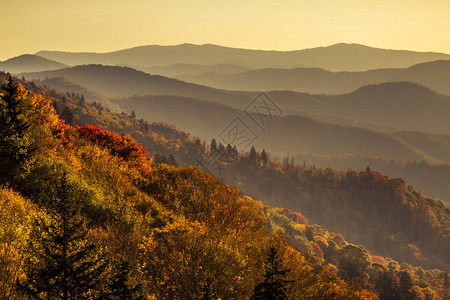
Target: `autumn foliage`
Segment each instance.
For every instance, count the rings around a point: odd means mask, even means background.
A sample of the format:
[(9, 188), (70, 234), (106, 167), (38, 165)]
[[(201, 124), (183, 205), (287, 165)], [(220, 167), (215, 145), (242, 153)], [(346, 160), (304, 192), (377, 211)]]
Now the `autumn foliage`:
[(152, 158), (147, 156), (148, 150), (135, 140), (127, 136), (121, 136), (109, 130), (102, 129), (96, 125), (89, 124), (82, 126), (77, 126), (77, 130), (80, 134), (83, 137), (90, 140), (98, 145), (107, 149), (113, 154), (123, 159), (139, 169), (143, 174), (147, 174), (151, 172)]

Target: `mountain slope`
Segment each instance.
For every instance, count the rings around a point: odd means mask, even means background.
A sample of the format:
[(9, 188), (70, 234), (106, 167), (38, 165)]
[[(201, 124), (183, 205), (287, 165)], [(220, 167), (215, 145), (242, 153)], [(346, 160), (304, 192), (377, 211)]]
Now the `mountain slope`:
[(390, 81), (408, 81), (418, 83), (426, 86), (438, 92), (443, 94), (450, 95), (450, 60), (437, 60), (439, 61), (428, 62), (415, 65), (405, 69), (400, 72), (392, 77)]
[(414, 147), (397, 137), (388, 134), (370, 130), (324, 123), (302, 116), (288, 116), (267, 120), (265, 131), (260, 130), (247, 115), (242, 111), (216, 103), (177, 96), (153, 96), (149, 95), (122, 99), (116, 99), (112, 101), (130, 114), (133, 109), (138, 117), (150, 120), (168, 122), (193, 134), (207, 140), (214, 138), (227, 144), (226, 130), (232, 127), (233, 121), (238, 117), (252, 130), (255, 135), (254, 145), (260, 148), (264, 148), (279, 154), (290, 154), (304, 152), (331, 155), (355, 154), (416, 160), (438, 161), (440, 160)]
[(178, 79), (189, 82), (211, 86), (217, 88), (250, 91), (288, 90), (307, 93), (318, 94), (339, 94), (351, 92), (364, 85), (379, 83), (387, 81), (403, 69), (382, 69), (359, 72), (332, 72), (316, 68), (296, 68), (294, 69), (261, 69), (248, 71), (235, 74), (219, 74), (209, 73), (197, 75), (189, 75), (177, 76)]
[[(450, 134), (450, 97), (438, 94), (427, 88), (416, 84), (401, 82), (394, 82), (362, 87), (352, 93), (332, 96), (322, 95), (313, 95), (288, 91), (272, 91), (267, 93), (279, 107), (283, 110), (284, 114), (294, 114), (305, 115), (326, 122), (344, 125), (348, 125), (386, 131), (404, 130), (425, 131), (441, 134)], [(28, 73), (23, 74), (27, 79), (53, 77), (63, 77), (109, 96), (127, 96), (152, 94), (161, 95), (175, 95), (217, 102), (243, 110), (258, 94), (253, 92), (238, 92), (215, 89), (205, 86), (188, 83), (182, 81), (161, 76), (151, 75), (130, 68), (95, 65), (87, 65), (46, 72)]]
[(426, 131), (431, 133), (450, 134), (450, 97), (435, 92), (417, 84), (406, 82), (389, 82), (380, 84), (364, 86), (351, 93), (331, 96), (325, 95), (311, 95), (286, 91), (272, 91), (267, 93), (286, 113), (307, 115), (322, 121), (368, 128), (373, 128), (377, 130), (392, 131), (404, 129), (418, 131)]
[(238, 65), (228, 64), (207, 65), (191, 64), (177, 63), (179, 64), (174, 64), (162, 66), (139, 67), (132, 67), (150, 74), (155, 74), (170, 77), (174, 77), (182, 75), (197, 75), (206, 73), (225, 74), (230, 74), (242, 72), (250, 70), (249, 68)]
[(393, 50), (381, 49), (355, 44), (337, 44), (332, 46), (290, 51), (269, 51), (232, 48), (208, 44), (203, 45), (183, 44), (174, 46), (162, 46), (156, 45), (144, 46), (107, 53), (73, 53), (53, 51), (39, 51), (38, 55), (51, 59), (63, 62), (69, 65), (89, 64), (96, 63), (114, 65), (123, 64), (140, 66), (159, 65), (166, 65), (179, 63), (208, 65), (213, 64), (237, 64), (250, 67), (299, 67), (312, 66), (334, 71), (361, 71), (382, 68), (404, 68), (418, 63), (441, 59), (449, 59), (450, 55), (438, 53), (425, 53), (401, 50)]
[(24, 54), (20, 56), (14, 57), (0, 63), (0, 70), (5, 70), (3, 71), (13, 73), (15, 74), (25, 72), (37, 72), (41, 71), (50, 70), (60, 69), (66, 67), (64, 64), (41, 57), (37, 55)]
[(94, 65), (83, 65), (54, 71), (31, 73), (26, 73), (22, 74), (28, 79), (36, 79), (50, 77), (64, 77), (69, 80), (87, 87), (106, 95), (120, 97), (138, 95), (154, 94), (177, 95), (227, 103), (234, 106), (241, 107), (247, 105), (248, 99), (241, 95), (204, 86), (184, 82), (179, 80), (156, 75), (152, 75), (130, 68), (125, 67)]
[(66, 92), (75, 94), (84, 97), (86, 101), (93, 102), (97, 102), (101, 104), (105, 107), (114, 111), (119, 111), (120, 109), (116, 106), (112, 104), (107, 96), (78, 84), (71, 82), (66, 79), (62, 77), (52, 77), (50, 78), (46, 78), (42, 80), (35, 81), (36, 84), (42, 85), (62, 92)]
[[(362, 280), (363, 286), (378, 291), (377, 284), (365, 280), (367, 272), (388, 272), (394, 274), (391, 280), (382, 282), (396, 283), (395, 273), (400, 275), (400, 270), (410, 271), (418, 290), (428, 291), (427, 285), (443, 294), (441, 281), (445, 276), (438, 270), (427, 271), (405, 264), (400, 265), (392, 260), (369, 255), (363, 247), (348, 244), (341, 235), (331, 233), (316, 226), (305, 226), (306, 219), (299, 213), (283, 209), (264, 208), (246, 197), (226, 197), (228, 191), (222, 182), (191, 168), (176, 168), (164, 165), (154, 168), (149, 178), (150, 184), (136, 172), (136, 165), (117, 156), (117, 150), (124, 146), (119, 143), (105, 146), (100, 138), (105, 134), (117, 141), (128, 139), (100, 129), (96, 130), (99, 140), (82, 134), (88, 126), (74, 130), (66, 125), (55, 131), (43, 125), (42, 117), (36, 118), (40, 147), (35, 155), (42, 155), (46, 161), (37, 160), (26, 179), (35, 182), (45, 182), (47, 175), (55, 176), (55, 166), (66, 165), (83, 181), (84, 190), (92, 191), (92, 203), (87, 212), (87, 217), (96, 220), (90, 226), (108, 225), (92, 231), (92, 237), (108, 247), (108, 255), (126, 257), (139, 264), (150, 263), (152, 267), (143, 270), (167, 270), (173, 267), (176, 273), (161, 277), (160, 273), (138, 273), (136, 280), (140, 282), (144, 279), (149, 290), (165, 292), (165, 287), (170, 286), (169, 291), (179, 292), (180, 285), (192, 287), (191, 281), (203, 280), (210, 270), (214, 270), (215, 277), (224, 278), (224, 282), (212, 288), (223, 293), (222, 286), (236, 285), (231, 276), (222, 276), (223, 268), (234, 270), (235, 254), (242, 254), (246, 245), (256, 246), (267, 240), (256, 233), (260, 227), (247, 223), (248, 219), (267, 217), (271, 230), (282, 230), (296, 248), (307, 254), (311, 251), (314, 256), (336, 265), (338, 269), (331, 265), (326, 270), (333, 270), (351, 283), (354, 279)], [(257, 167), (243, 155), (240, 160), (241, 166), (246, 166), (240, 176), (250, 173), (250, 177), (261, 181), (260, 191), (265, 198), (274, 195), (265, 191), (278, 188), (283, 192), (278, 194), (278, 201), (289, 201), (286, 196), (299, 191), (304, 193), (300, 199), (307, 206), (313, 203), (321, 206), (333, 197), (349, 205), (344, 207), (338, 202), (334, 203), (339, 213), (326, 220), (350, 226), (352, 231), (365, 230), (364, 223), (352, 213), (344, 219), (346, 209), (367, 211), (380, 194), (385, 201), (377, 201), (380, 211), (390, 209), (387, 215), (403, 212), (401, 220), (396, 218), (388, 226), (396, 226), (411, 216), (410, 211), (419, 213), (412, 229), (418, 229), (418, 236), (433, 240), (437, 231), (446, 229), (449, 225), (432, 228), (430, 236), (427, 225), (433, 222), (444, 224), (448, 221), (448, 214), (439, 203), (410, 190), (398, 179), (389, 179), (374, 173), (363, 173), (347, 172), (345, 182), (335, 181), (343, 175), (331, 169), (319, 170), (309, 166), (301, 174), (301, 185), (292, 184), (296, 177), (295, 172), (283, 173), (280, 167)], [(93, 117), (91, 122), (100, 122), (133, 132), (138, 129), (136, 136), (143, 138), (147, 131), (141, 129), (150, 124), (123, 114), (116, 114), (90, 103), (80, 103), (77, 99), (69, 97), (63, 102), (63, 95), (26, 82), (29, 87), (55, 96), (54, 106), (69, 105), (81, 113)], [(305, 287), (298, 293), (315, 298), (334, 299), (323, 291), (334, 292), (341, 282), (332, 278), (333, 286), (323, 282), (322, 272), (311, 278), (311, 273), (323, 269), (316, 264), (308, 266), (310, 260), (292, 260), (294, 253), (290, 249), (285, 257), (294, 271), (301, 267), (300, 286)], [(415, 245), (400, 244), (394, 251), (399, 256), (398, 249), (419, 256), (408, 258), (421, 261), (425, 264), (431, 263)], [(0, 218), (7, 224), (6, 229), (27, 227), (28, 223), (16, 218)], [(404, 238), (400, 235), (392, 236), (387, 234), (388, 244), (377, 243), (378, 248), (388, 248)], [(14, 242), (6, 245), (17, 251), (25, 235), (13, 231)], [(189, 149), (178, 141), (174, 146), (167, 144), (165, 148), (180, 153)], [(397, 206), (413, 204), (411, 200), (419, 200), (420, 206), (411, 207), (409, 212), (396, 210)], [(20, 267), (21, 257), (16, 256), (14, 261), (6, 261), (15, 270)], [(287, 245), (278, 232), (273, 239), (279, 245)], [(340, 294), (338, 298), (357, 299), (359, 294)], [(194, 271), (188, 276), (182, 276), (183, 282), (172, 279), (186, 271)], [(312, 204), (312, 210), (321, 213), (334, 213), (334, 209), (316, 209)], [(196, 263), (189, 258), (200, 259), (202, 268), (189, 268)], [(256, 252), (251, 250), (252, 256), (244, 256), (246, 263), (251, 262)], [(1, 201), (10, 192), (0, 189)], [(232, 232), (229, 239), (222, 239), (229, 228)], [(220, 260), (210, 259), (225, 257), (228, 263), (220, 264)], [(33, 184), (37, 191), (45, 189), (41, 184)], [(218, 249), (207, 245), (218, 245), (217, 241), (225, 247)], [(254, 273), (250, 272), (245, 281), (253, 280)], [(178, 257), (186, 263), (181, 271)], [(160, 286), (158, 278), (165, 279), (165, 286)], [(433, 250), (447, 249), (444, 243)], [(44, 99), (35, 103), (47, 103), (51, 109), (49, 101)], [(235, 249), (233, 241), (243, 241)], [(411, 226), (398, 226), (403, 231)], [(366, 185), (370, 188), (370, 192), (364, 193)], [(10, 213), (7, 205), (4, 216)], [(201, 149), (201, 143), (195, 143), (188, 147), (198, 145)], [(250, 209), (241, 211), (242, 205)], [(359, 272), (351, 272), (355, 266)], [(224, 216), (227, 222), (220, 223)], [(384, 219), (386, 214), (378, 214)], [(234, 225), (241, 229), (234, 230)]]
[[(43, 276), (57, 286), (45, 284), (30, 292), (37, 298), (47, 298), (50, 290), (59, 296), (58, 284), (65, 286), (70, 279), (70, 288), (89, 285), (85, 290), (77, 291), (76, 298), (107, 298), (117, 295), (116, 291), (126, 286), (124, 298), (129, 299), (131, 283), (139, 283), (133, 291), (145, 298), (166, 299), (199, 299), (205, 294), (205, 289), (223, 299), (249, 299), (256, 285), (263, 280), (265, 269), (261, 262), (265, 260), (269, 248), (275, 248), (281, 261), (290, 271), (285, 277), (294, 284), (286, 285), (286, 292), (290, 298), (359, 299), (378, 299), (374, 293), (347, 284), (329, 268), (309, 258), (290, 245), (281, 232), (271, 232), (267, 226), (268, 220), (260, 203), (240, 194), (238, 190), (196, 167), (173, 167), (165, 164), (154, 166), (145, 148), (133, 139), (93, 125), (74, 127), (65, 124), (57, 116), (52, 105), (80, 103), (70, 96), (62, 103), (62, 99), (51, 99), (36, 93), (29, 93), (20, 86), (14, 92), (26, 108), (17, 112), (23, 121), (30, 125), (24, 136), (16, 137), (34, 143), (34, 151), (25, 155), (26, 170), (19, 164), (17, 176), (2, 176), (0, 180), (0, 245), (2, 264), (0, 298), (26, 299), (15, 287), (18, 283), (35, 288), (27, 279), (32, 278), (40, 283)], [(102, 265), (90, 274), (86, 268), (101, 259)], [(96, 108), (94, 104), (83, 103), (79, 108)], [(118, 262), (127, 265), (116, 272)], [(13, 154), (5, 158), (13, 165)], [(2, 139), (9, 139), (8, 133), (2, 132)], [(89, 251), (95, 251), (96, 256), (85, 255)]]

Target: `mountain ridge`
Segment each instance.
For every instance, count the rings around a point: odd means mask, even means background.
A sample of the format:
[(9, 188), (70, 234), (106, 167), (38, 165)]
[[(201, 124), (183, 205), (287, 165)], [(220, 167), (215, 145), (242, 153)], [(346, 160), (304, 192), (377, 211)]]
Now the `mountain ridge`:
[(170, 46), (150, 45), (142, 46), (105, 53), (79, 53), (56, 51), (40, 51), (35, 54), (71, 65), (94, 63), (110, 64), (114, 65), (121, 64), (127, 64), (143, 66), (154, 65), (164, 65), (178, 63), (209, 64), (216, 64), (240, 61), (244, 66), (277, 67), (315, 66), (332, 71), (349, 71), (366, 70), (387, 67), (408, 67), (417, 63), (440, 59), (450, 59), (450, 54), (427, 52), (420, 52), (404, 50), (392, 50), (377, 48), (355, 44), (338, 44), (330, 46), (287, 51), (265, 50), (254, 50), (213, 45), (207, 45), (182, 44)]

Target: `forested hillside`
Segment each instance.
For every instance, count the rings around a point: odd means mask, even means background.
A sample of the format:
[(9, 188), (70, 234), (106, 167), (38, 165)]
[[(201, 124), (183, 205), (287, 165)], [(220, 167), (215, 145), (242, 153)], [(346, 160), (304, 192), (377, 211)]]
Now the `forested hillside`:
[(0, 234), (2, 298), (25, 298), (29, 296), (40, 298), (136, 299), (147, 298), (167, 299), (220, 298), (247, 298), (260, 291), (265, 275), (271, 272), (270, 265), (275, 262), (277, 270), (289, 267), (289, 272), (276, 273), (273, 278), (283, 286), (281, 292), (296, 298), (306, 297), (372, 299), (377, 297), (372, 293), (349, 286), (329, 269), (307, 258), (288, 244), (280, 233), (271, 235), (267, 228), (267, 219), (262, 212), (262, 205), (248, 198), (240, 196), (237, 190), (194, 167), (177, 168), (165, 165), (153, 166), (151, 157), (146, 156), (147, 150), (132, 139), (94, 126), (72, 127), (59, 119), (49, 98), (28, 92), (10, 80), (3, 87), (1, 96), (2, 140), (1, 196), (2, 225)]
[[(23, 273), (32, 276), (33, 265), (26, 260), (21, 263), (23, 257), (34, 257), (28, 246), (41, 240), (34, 229), (39, 224), (51, 224), (57, 216), (48, 201), (66, 197), (81, 198), (73, 203), (86, 223), (86, 240), (97, 240), (96, 248), (103, 261), (97, 261), (103, 282), (112, 282), (108, 287), (92, 287), (91, 293), (107, 293), (119, 275), (127, 277), (126, 290), (135, 295), (154, 295), (157, 299), (189, 298), (211, 293), (226, 298), (246, 298), (251, 296), (266, 270), (263, 261), (271, 257), (272, 249), (276, 248), (278, 258), (290, 271), (285, 278), (287, 293), (297, 299), (309, 296), (342, 299), (373, 298), (372, 294), (351, 286), (355, 284), (373, 291), (383, 299), (389, 299), (410, 293), (418, 299), (445, 295), (445, 271), (427, 271), (372, 254), (363, 248), (350, 244), (339, 234), (329, 233), (297, 213), (263, 206), (197, 168), (160, 165), (161, 160), (171, 164), (198, 164), (198, 155), (207, 155), (210, 150), (203, 142), (165, 124), (151, 124), (124, 114), (113, 113), (100, 105), (25, 82), (25, 87), (53, 97), (50, 99), (19, 89), (23, 105), (32, 99), (31, 111), (23, 119), (31, 126), (25, 130), (26, 143), (16, 144), (26, 148), (23, 167), (16, 168), (15, 175), (2, 180), (10, 185), (2, 188), (5, 215), (13, 206), (18, 212), (18, 219), (5, 218), (6, 225), (1, 227), (15, 229), (6, 231), (2, 237), (7, 262), (5, 287), (6, 295), (19, 296), (13, 288), (15, 279), (20, 277), (24, 286), (29, 283)], [(71, 124), (93, 123), (134, 136), (148, 145), (148, 151), (131, 139), (91, 125), (75, 127), (60, 122), (53, 107)], [(246, 165), (248, 158), (239, 155), (235, 157), (236, 168)], [(361, 257), (358, 264), (348, 265), (345, 260)], [(258, 169), (273, 170), (267, 166), (255, 169), (254, 175), (258, 175)], [(153, 163), (145, 156), (146, 152), (153, 155)], [(231, 172), (233, 163), (223, 162)], [(317, 174), (313, 171), (309, 180), (315, 180)], [(348, 268), (360, 268), (354, 274)], [(68, 196), (61, 192), (66, 185)], [(280, 194), (279, 200), (284, 202), (285, 195)], [(290, 219), (284, 221), (280, 213)], [(250, 183), (245, 181), (245, 192)], [(185, 267), (180, 269), (180, 261)]]

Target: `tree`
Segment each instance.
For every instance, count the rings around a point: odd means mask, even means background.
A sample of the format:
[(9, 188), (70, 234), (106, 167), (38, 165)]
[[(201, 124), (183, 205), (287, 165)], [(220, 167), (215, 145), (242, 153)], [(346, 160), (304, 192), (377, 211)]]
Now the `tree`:
[(265, 263), (265, 268), (264, 281), (258, 284), (254, 289), (251, 299), (255, 300), (260, 299), (268, 300), (275, 299), (287, 299), (287, 284), (292, 282), (284, 279), (290, 270), (282, 267), (282, 262), (280, 258), (278, 253), (278, 249), (274, 246), (270, 246), (267, 253), (267, 257)]
[(136, 118), (136, 115), (134, 110), (132, 110), (131, 115), (130, 114), (131, 118)]
[(255, 166), (257, 162), (257, 153), (254, 146), (252, 146), (249, 154), (249, 161), (250, 165)]
[(34, 149), (33, 145), (27, 138), (26, 133), (30, 125), (25, 119), (25, 114), (20, 90), (18, 84), (13, 82), (11, 75), (6, 83), (1, 86), (3, 92), (0, 96), (0, 181), (13, 177), (24, 166)]
[(96, 245), (87, 239), (88, 230), (80, 212), (83, 200), (76, 197), (80, 188), (76, 183), (69, 180), (68, 176), (65, 172), (55, 184), (54, 189), (43, 196), (42, 202), (46, 208), (47, 218), (41, 217), (36, 219), (27, 250), (29, 257), (26, 258), (24, 271), (26, 278), (17, 282), (16, 287), (19, 292), (36, 299), (87, 299), (94, 295), (102, 295), (101, 289), (103, 277), (106, 267), (106, 262)]
[(66, 121), (67, 124), (72, 125), (75, 123), (74, 118), (73, 112), (67, 107), (69, 106), (65, 106), (61, 114), (61, 118)]
[(129, 262), (125, 260), (122, 260), (114, 265), (112, 272), (112, 277), (109, 286), (108, 296), (104, 297), (107, 299), (136, 300), (144, 299), (142, 295), (142, 288), (141, 284), (133, 285), (130, 282), (130, 276), (132, 272), (132, 269)]
[(215, 139), (214, 138), (211, 140), (210, 149), (210, 153), (215, 153), (217, 150), (217, 143)]
[(266, 151), (265, 150), (264, 148), (261, 153), (261, 159), (263, 167), (266, 167), (268, 159), (268, 155)]
[(416, 298), (413, 291), (413, 283), (411, 277), (408, 272), (405, 269), (400, 275), (399, 289), (402, 295), (402, 298), (406, 300), (412, 300), (416, 299)]

